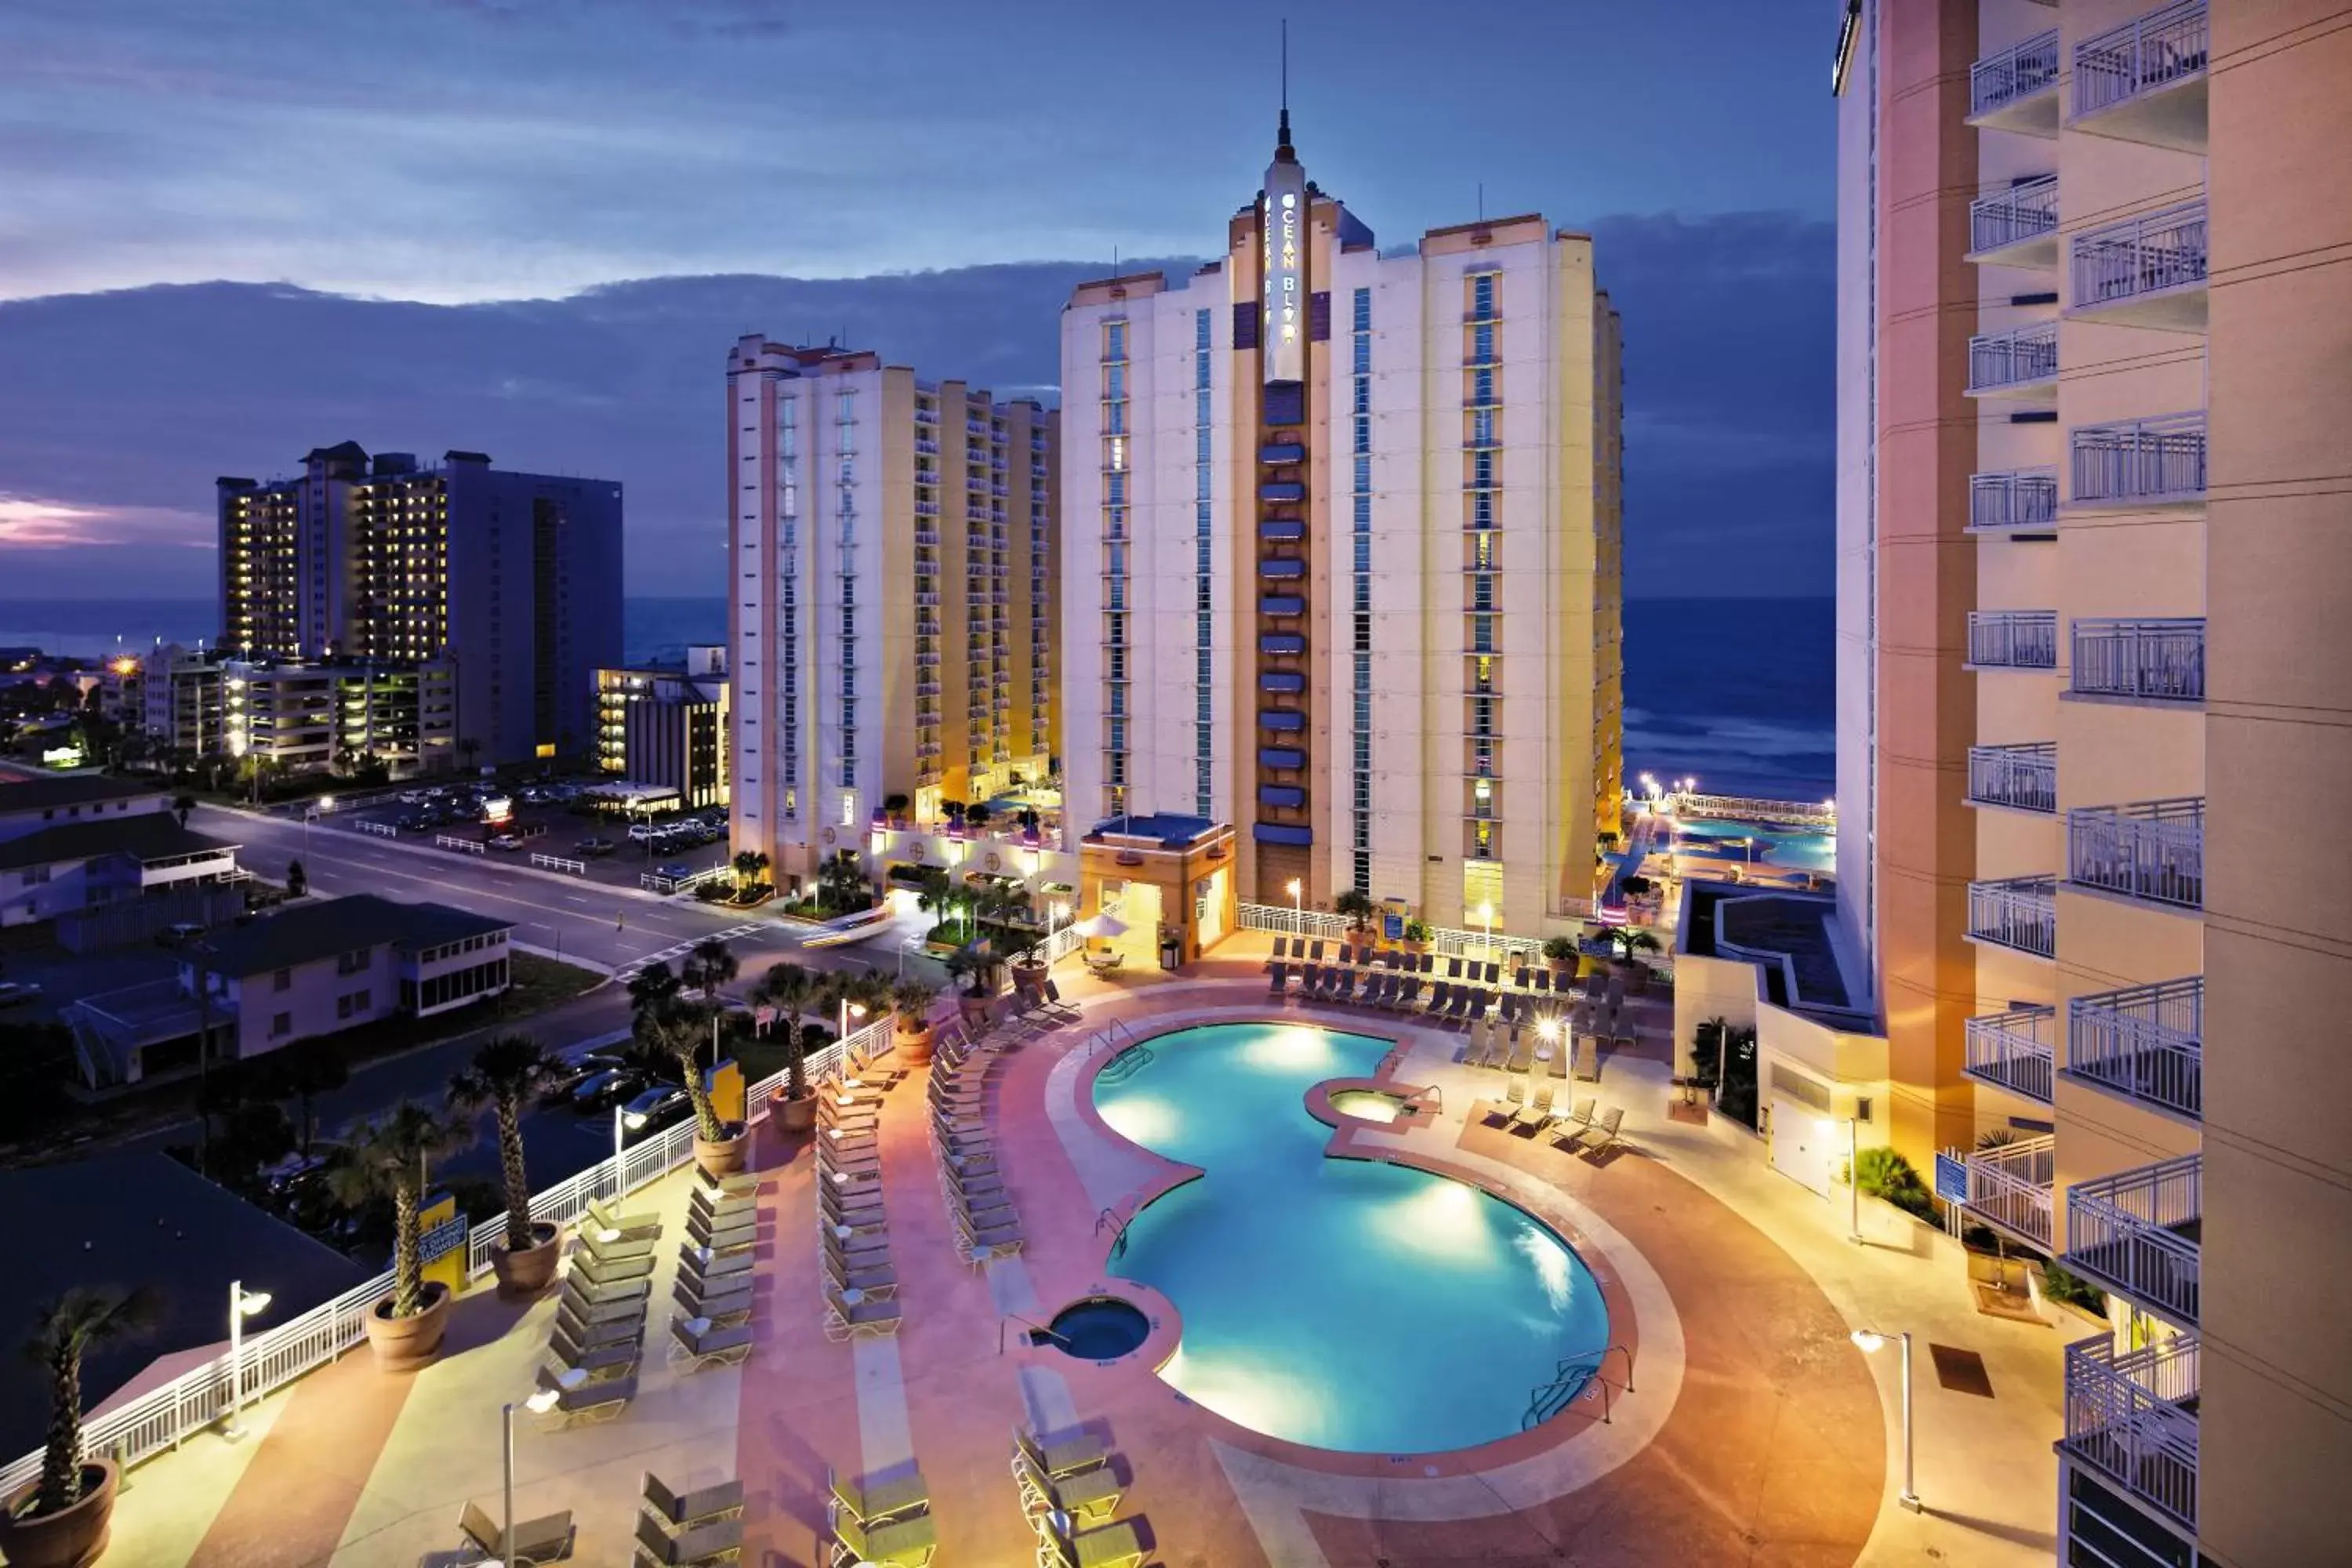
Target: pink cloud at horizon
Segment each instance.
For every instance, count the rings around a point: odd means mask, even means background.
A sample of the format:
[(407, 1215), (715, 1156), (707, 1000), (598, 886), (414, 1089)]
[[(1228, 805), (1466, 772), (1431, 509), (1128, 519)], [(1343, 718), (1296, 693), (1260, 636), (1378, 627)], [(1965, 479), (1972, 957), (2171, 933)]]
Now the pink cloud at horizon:
[(151, 545), (210, 551), (215, 547), (215, 520), (208, 513), (150, 506), (110, 506), (0, 493), (0, 549), (49, 550), (90, 546)]

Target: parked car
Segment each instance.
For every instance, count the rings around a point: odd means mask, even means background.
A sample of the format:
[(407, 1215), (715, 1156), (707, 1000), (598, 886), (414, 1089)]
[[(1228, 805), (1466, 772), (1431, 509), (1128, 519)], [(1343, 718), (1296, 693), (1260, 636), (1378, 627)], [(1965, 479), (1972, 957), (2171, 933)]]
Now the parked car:
[(584, 1113), (599, 1110), (638, 1093), (643, 1084), (642, 1079), (627, 1068), (604, 1068), (597, 1070), (576, 1084), (571, 1091), (571, 1103), (573, 1110)]
[(0, 1008), (29, 1004), (42, 995), (42, 988), (37, 983), (23, 982), (0, 982)]
[(622, 1113), (623, 1127), (631, 1134), (657, 1131), (677, 1121), (681, 1115), (690, 1112), (690, 1101), (684, 1087), (664, 1084), (646, 1089), (626, 1103)]
[(642, 843), (655, 838), (657, 835), (656, 829), (647, 823), (632, 823), (627, 829), (627, 836), (630, 841)]
[(617, 841), (599, 837), (592, 837), (577, 842), (574, 846), (574, 854), (583, 858), (596, 858), (614, 854), (620, 847)]
[(513, 833), (501, 833), (487, 840), (490, 847), (508, 852), (519, 851), (522, 847), (523, 839)]
[(543, 1096), (544, 1100), (550, 1104), (571, 1101), (577, 1090), (597, 1075), (631, 1071), (627, 1059), (616, 1052), (591, 1052), (565, 1063), (554, 1076)]
[(693, 868), (682, 862), (667, 862), (656, 868), (656, 874), (662, 877), (676, 879), (692, 875)]

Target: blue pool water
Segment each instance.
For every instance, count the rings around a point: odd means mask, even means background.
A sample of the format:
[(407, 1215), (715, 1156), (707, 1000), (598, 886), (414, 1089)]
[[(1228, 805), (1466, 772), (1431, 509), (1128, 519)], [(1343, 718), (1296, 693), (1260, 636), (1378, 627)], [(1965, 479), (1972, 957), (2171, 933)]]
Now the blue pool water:
[(1755, 863), (1806, 871), (1831, 872), (1835, 871), (1835, 837), (1831, 831), (1765, 824), (1734, 819), (1696, 819), (1677, 824), (1677, 836), (1686, 851), (1739, 860), (1749, 853), (1738, 841), (1753, 837)]
[(1596, 1281), (1561, 1238), (1517, 1208), (1464, 1184), (1394, 1165), (1324, 1157), (1331, 1130), (1307, 1114), (1302, 1100), (1309, 1086), (1335, 1077), (1370, 1077), (1391, 1042), (1298, 1026), (1246, 1024), (1202, 1026), (1153, 1038), (1146, 1065), (1094, 1092), (1104, 1120), (1130, 1141), (1207, 1173), (1150, 1204), (1134, 1217), (1110, 1270), (1160, 1289), (1182, 1314), (1181, 1343), (1160, 1375), (1191, 1399), (1246, 1427), (1290, 1441), (1348, 1452), (1431, 1453), (1488, 1442), (1518, 1432), (1535, 1390), (1557, 1378), (1562, 1360), (1595, 1358), (1608, 1342), (1606, 1310)]

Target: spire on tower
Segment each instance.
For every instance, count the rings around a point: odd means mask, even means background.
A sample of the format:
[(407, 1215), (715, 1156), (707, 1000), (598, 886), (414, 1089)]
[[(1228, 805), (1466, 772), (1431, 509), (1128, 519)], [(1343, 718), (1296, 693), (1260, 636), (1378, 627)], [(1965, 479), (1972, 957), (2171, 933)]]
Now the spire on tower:
[(1296, 155), (1292, 142), (1287, 109), (1287, 23), (1286, 17), (1281, 21), (1280, 71), (1280, 112), (1276, 156), (1277, 162), (1296, 162)]

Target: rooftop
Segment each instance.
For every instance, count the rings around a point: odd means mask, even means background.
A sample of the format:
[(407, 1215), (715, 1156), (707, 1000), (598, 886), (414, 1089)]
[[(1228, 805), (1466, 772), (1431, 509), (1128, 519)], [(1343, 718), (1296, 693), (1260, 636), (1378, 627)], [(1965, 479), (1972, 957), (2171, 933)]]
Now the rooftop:
[(1164, 848), (1182, 848), (1219, 831), (1224, 826), (1205, 817), (1175, 814), (1157, 813), (1110, 817), (1097, 823), (1087, 837), (1090, 838), (1158, 839)]
[(134, 798), (163, 793), (154, 784), (93, 773), (36, 778), (11, 778), (0, 774), (0, 814)]
[(64, 822), (0, 843), (0, 870), (121, 855), (136, 858), (144, 864), (237, 848), (238, 843), (183, 828), (171, 813), (158, 811)]
[(1829, 895), (1759, 890), (1748, 885), (1693, 880), (1685, 884), (1683, 951), (1697, 956), (1759, 962), (1766, 1000), (1785, 1008), (1845, 1013), (1863, 1011), (1868, 1005), (1849, 985), (1835, 939), (1835, 900)]
[(358, 894), (310, 903), (224, 932), (196, 948), (209, 971), (236, 976), (296, 965), (357, 949), (389, 943), (406, 949), (436, 945), (467, 937), (511, 930), (516, 922), (435, 903), (401, 903), (372, 894)]

